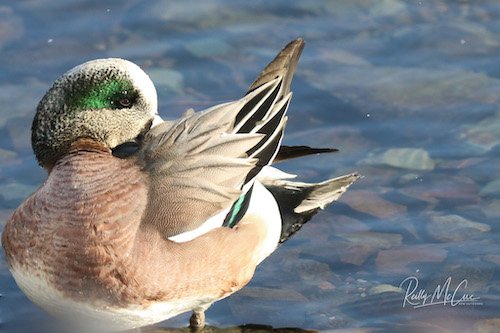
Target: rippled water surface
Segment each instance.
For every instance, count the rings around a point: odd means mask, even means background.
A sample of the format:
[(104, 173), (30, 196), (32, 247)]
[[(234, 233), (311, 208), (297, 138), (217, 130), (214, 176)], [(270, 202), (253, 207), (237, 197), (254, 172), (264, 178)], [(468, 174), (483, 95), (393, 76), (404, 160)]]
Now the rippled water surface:
[[(46, 176), (33, 159), (30, 143), (30, 127), (36, 104), (55, 78), (75, 65), (93, 58), (122, 57), (136, 62), (148, 72), (157, 86), (161, 116), (175, 118), (188, 108), (200, 109), (241, 96), (261, 68), (290, 40), (302, 35), (307, 43), (292, 86), (294, 95), (290, 109), (285, 144), (339, 147), (340, 153), (287, 162), (281, 168), (300, 175), (302, 181), (317, 181), (356, 170), (365, 176), (337, 203), (325, 210), (261, 265), (247, 288), (216, 304), (206, 313), (210, 326), (229, 327), (247, 323), (337, 332), (500, 332), (500, 248), (499, 244), (500, 196), (500, 3), (496, 1), (351, 1), (141, 1), (32, 1), (0, 1), (0, 227), (27, 195), (37, 188)], [(21, 294), (8, 271), (2, 251), (0, 258), (0, 332), (34, 332), (34, 328), (53, 321)], [(456, 289), (455, 302), (463, 296), (475, 299), (452, 304), (439, 304), (421, 307), (423, 298), (405, 296), (418, 280), (418, 289), (431, 295), (445, 287), (448, 279), (450, 296)], [(152, 331), (161, 331), (161, 327), (185, 327), (188, 316), (183, 315), (158, 325)], [(230, 331), (253, 330), (233, 327)]]

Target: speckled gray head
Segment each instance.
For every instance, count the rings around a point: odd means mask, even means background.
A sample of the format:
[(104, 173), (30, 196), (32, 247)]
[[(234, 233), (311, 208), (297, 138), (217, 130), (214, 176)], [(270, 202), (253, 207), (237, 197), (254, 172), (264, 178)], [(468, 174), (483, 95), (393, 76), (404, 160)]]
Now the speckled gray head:
[(59, 78), (55, 82), (39, 103), (32, 127), (32, 146), (38, 162), (44, 167), (50, 169), (61, 156), (65, 154), (73, 142), (81, 138), (90, 138), (111, 149), (126, 142), (133, 140), (150, 128), (157, 111), (157, 97), (155, 88), (152, 82), (145, 72), (132, 62), (123, 59), (111, 58), (90, 61), (73, 68)]

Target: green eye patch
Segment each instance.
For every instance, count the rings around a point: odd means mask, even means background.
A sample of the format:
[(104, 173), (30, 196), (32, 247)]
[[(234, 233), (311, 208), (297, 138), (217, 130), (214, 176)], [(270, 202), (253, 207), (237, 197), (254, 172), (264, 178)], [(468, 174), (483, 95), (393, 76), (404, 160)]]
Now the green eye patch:
[(88, 83), (77, 82), (73, 87), (72, 91), (67, 92), (68, 100), (70, 106), (82, 109), (103, 109), (107, 108), (112, 109), (120, 109), (132, 105), (137, 97), (137, 93), (133, 88), (130, 82), (123, 80), (112, 79), (103, 83), (92, 85)]

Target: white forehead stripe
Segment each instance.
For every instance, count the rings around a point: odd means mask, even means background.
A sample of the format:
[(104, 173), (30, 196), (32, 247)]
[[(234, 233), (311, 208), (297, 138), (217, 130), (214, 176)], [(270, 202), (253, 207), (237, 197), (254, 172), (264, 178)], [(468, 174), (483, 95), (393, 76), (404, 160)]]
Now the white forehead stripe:
[(137, 65), (130, 61), (119, 58), (108, 58), (106, 59), (97, 59), (86, 62), (75, 67), (68, 71), (65, 75), (69, 76), (77, 72), (93, 71), (93, 72), (101, 70), (108, 70), (111, 66), (120, 69), (125, 73), (128, 73), (129, 78), (135, 87), (144, 94), (145, 100), (152, 104), (150, 112), (154, 117), (157, 113), (157, 95), (155, 87), (148, 75)]

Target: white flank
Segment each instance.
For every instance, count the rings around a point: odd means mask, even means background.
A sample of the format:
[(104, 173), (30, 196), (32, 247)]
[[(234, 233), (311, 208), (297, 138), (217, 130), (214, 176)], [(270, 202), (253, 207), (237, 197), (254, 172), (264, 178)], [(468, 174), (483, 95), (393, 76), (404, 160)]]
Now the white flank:
[(155, 303), (147, 307), (133, 306), (124, 309), (104, 305), (99, 303), (91, 304), (75, 301), (66, 297), (45, 280), (21, 269), (12, 267), (11, 272), (16, 282), (20, 288), (27, 296), (31, 300), (52, 315), (64, 321), (87, 328), (103, 329), (107, 331), (111, 330), (115, 331), (133, 329), (139, 327), (153, 324), (168, 319), (181, 313), (186, 312), (198, 307), (203, 307), (210, 304), (216, 300), (190, 299), (184, 299), (166, 302), (161, 302)]
[(256, 218), (267, 227), (267, 236), (265, 242), (256, 250), (254, 254), (258, 262), (259, 263), (272, 253), (277, 247), (281, 234), (282, 225), (281, 216), (277, 202), (273, 196), (259, 181), (255, 181), (249, 206), (246, 215)]

